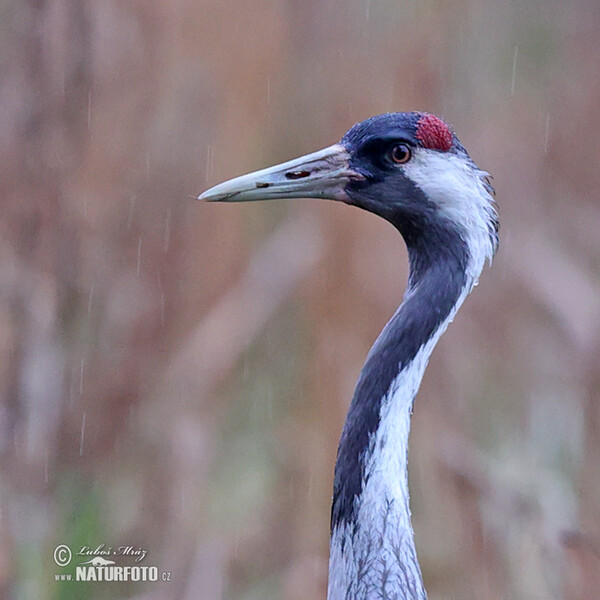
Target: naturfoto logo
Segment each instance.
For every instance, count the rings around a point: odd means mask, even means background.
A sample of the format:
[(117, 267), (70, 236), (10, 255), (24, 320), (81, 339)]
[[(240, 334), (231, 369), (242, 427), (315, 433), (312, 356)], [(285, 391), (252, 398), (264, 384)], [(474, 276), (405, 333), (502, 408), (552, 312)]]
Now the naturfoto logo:
[[(75, 573), (69, 572), (55, 574), (55, 581), (80, 581), (84, 582), (99, 581), (139, 582), (144, 581), (171, 581), (171, 573), (164, 571), (160, 572), (156, 565), (139, 565), (147, 557), (148, 551), (141, 547), (130, 545), (122, 545), (114, 548), (104, 543), (96, 546), (82, 546), (74, 553), (68, 545), (62, 543), (54, 549), (54, 561), (60, 567), (67, 567), (75, 560), (80, 560), (75, 566)], [(124, 561), (134, 562), (127, 565), (117, 564)]]

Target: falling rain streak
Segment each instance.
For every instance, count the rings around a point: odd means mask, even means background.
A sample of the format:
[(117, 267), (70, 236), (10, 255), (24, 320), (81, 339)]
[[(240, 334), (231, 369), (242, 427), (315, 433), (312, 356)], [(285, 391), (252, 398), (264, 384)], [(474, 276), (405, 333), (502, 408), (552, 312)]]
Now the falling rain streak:
[(83, 393), (84, 372), (84, 369), (85, 359), (82, 358), (80, 362), (80, 368), (79, 389), (79, 395), (81, 396)]
[(171, 228), (171, 220), (172, 212), (169, 206), (166, 213), (166, 217), (164, 234), (163, 243), (163, 249), (165, 253), (168, 251), (170, 242)]
[(512, 68), (511, 91), (511, 96), (513, 96), (515, 92), (516, 70), (517, 66), (518, 50), (518, 45), (514, 45), (513, 63)]
[(160, 319), (161, 327), (165, 322), (165, 312), (166, 300), (165, 294), (160, 275), (160, 272), (157, 268), (156, 275), (157, 285), (159, 290), (160, 314)]
[(79, 455), (82, 456), (83, 454), (84, 439), (85, 433), (86, 416), (86, 412), (84, 410), (82, 418), (81, 431), (80, 440)]
[(139, 276), (140, 272), (141, 261), (142, 255), (142, 238), (141, 236), (138, 240), (137, 258), (136, 265), (136, 276)]

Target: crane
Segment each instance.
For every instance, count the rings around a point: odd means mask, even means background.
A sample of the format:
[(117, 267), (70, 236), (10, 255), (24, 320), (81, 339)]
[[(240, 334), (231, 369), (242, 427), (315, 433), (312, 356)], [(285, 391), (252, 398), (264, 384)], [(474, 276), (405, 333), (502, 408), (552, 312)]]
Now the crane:
[(408, 440), (413, 403), (433, 348), (476, 283), (487, 260), (490, 264), (498, 244), (498, 218), (488, 173), (478, 168), (445, 120), (426, 112), (380, 114), (354, 125), (338, 143), (302, 157), (221, 183), (197, 197), (201, 200), (234, 202), (296, 197), (333, 199), (369, 211), (386, 219), (400, 232), (407, 246), (410, 270), (403, 301), (374, 343), (359, 376), (340, 439), (335, 466), (331, 516), (328, 600), (421, 600), (427, 598), (417, 557), (410, 515), (407, 464)]

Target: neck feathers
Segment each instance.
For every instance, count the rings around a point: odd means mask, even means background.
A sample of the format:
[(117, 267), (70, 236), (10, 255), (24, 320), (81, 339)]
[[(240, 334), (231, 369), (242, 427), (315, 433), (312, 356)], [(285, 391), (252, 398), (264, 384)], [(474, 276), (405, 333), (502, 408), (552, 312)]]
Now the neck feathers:
[[(411, 273), (404, 301), (382, 332), (370, 352), (357, 384), (341, 437), (336, 464), (331, 522), (332, 532), (328, 600), (363, 598), (426, 598), (415, 551), (408, 499), (406, 461), (412, 405), (432, 350), (473, 285), (469, 272), (469, 255), (467, 246), (458, 232), (447, 232), (444, 244), (430, 246), (427, 252), (417, 246), (409, 247)], [(397, 596), (397, 590), (405, 590), (405, 596)]]

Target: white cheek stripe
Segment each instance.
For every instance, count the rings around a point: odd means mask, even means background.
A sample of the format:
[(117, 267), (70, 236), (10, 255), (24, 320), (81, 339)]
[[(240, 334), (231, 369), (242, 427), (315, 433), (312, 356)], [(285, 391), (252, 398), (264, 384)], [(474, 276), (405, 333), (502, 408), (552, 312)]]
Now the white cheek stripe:
[(419, 148), (413, 155), (413, 159), (404, 166), (404, 172), (436, 205), (443, 215), (462, 228), (471, 258), (468, 273), (476, 282), (484, 265), (486, 260), (491, 260), (496, 247), (490, 232), (491, 223), (494, 219), (494, 202), (483, 180), (484, 172), (480, 170), (466, 157)]

